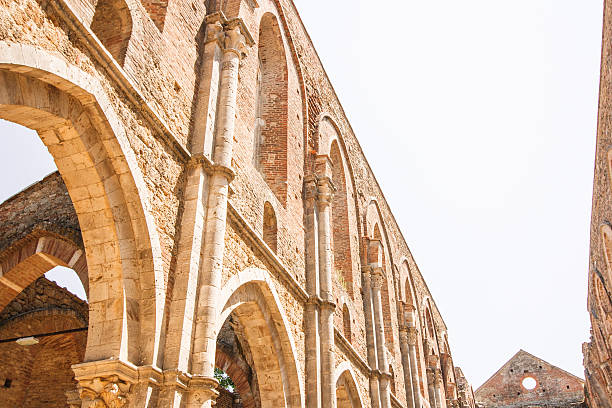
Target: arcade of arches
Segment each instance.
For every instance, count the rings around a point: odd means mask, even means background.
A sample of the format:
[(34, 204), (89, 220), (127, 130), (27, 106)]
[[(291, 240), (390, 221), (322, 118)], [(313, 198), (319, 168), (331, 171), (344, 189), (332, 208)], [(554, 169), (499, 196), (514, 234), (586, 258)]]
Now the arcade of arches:
[[(58, 170), (0, 204), (0, 407), (203, 407), (474, 408), (472, 390), (453, 360), (448, 330), (370, 169), (291, 0), (158, 1), (142, 0), (0, 0), (0, 118), (35, 130), (51, 155)], [(88, 294), (86, 303), (41, 276), (58, 265), (71, 269)], [(233, 386), (219, 387), (219, 371)]]

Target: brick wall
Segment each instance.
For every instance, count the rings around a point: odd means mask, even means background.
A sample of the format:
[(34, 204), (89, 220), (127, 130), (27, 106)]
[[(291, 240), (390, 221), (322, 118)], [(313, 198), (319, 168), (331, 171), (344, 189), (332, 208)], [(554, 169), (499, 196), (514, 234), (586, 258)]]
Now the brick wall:
[[(514, 356), (476, 391), (475, 395), (478, 405), (483, 408), (502, 407), (522, 407), (541, 406), (562, 408), (567, 407), (577, 407), (582, 406), (584, 399), (584, 384), (582, 380), (522, 350)], [(523, 382), (526, 378), (535, 380), (535, 386), (530, 386), (528, 382)]]
[[(66, 406), (66, 397), (65, 392), (77, 388), (70, 365), (82, 362), (84, 356), (87, 331), (39, 338), (39, 344), (31, 346), (21, 346), (13, 342), (0, 344), (0, 407), (57, 407)], [(40, 278), (28, 287), (4, 309), (0, 313), (0, 339), (14, 338), (78, 328), (87, 327), (87, 304), (69, 292), (44, 278)]]

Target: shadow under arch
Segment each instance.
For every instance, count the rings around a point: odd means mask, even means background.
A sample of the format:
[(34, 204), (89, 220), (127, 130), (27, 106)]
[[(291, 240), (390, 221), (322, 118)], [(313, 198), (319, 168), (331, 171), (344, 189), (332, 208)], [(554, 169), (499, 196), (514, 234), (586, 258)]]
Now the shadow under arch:
[(337, 365), (334, 376), (336, 387), (337, 408), (361, 408), (364, 406), (359, 391), (352, 368), (349, 362), (345, 361)]
[(304, 406), (303, 390), (299, 378), (299, 369), (295, 344), (289, 329), (289, 324), (277, 293), (272, 279), (268, 272), (257, 268), (249, 268), (234, 276), (225, 284), (219, 298), (219, 303), (224, 305), (217, 324), (215, 333), (219, 333), (223, 325), (230, 316), (236, 317), (244, 327), (245, 337), (253, 357), (254, 369), (258, 376), (259, 393), (262, 408), (274, 408), (281, 407), (296, 408)]
[(36, 131), (51, 154), (65, 183), (79, 220), (89, 271), (89, 293), (90, 309), (88, 342), (85, 361), (115, 358), (139, 364), (150, 364), (155, 362), (161, 330), (161, 317), (165, 293), (159, 240), (153, 219), (146, 209), (148, 202), (146, 187), (123, 127), (99, 82), (84, 72), (55, 55), (34, 47), (0, 42), (0, 118), (25, 126)]

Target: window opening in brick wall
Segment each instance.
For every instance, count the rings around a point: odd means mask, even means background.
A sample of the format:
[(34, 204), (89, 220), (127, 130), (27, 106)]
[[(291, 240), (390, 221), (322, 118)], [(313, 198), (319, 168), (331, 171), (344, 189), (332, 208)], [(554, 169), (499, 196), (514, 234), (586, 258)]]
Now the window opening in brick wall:
[(159, 31), (163, 31), (168, 4), (168, 0), (141, 0), (144, 7), (148, 13), (150, 17)]
[(272, 206), (268, 201), (264, 205), (263, 235), (264, 242), (275, 252), (277, 251), (277, 220)]
[(344, 336), (349, 342), (350, 344), (351, 340), (351, 319), (350, 312), (346, 304), (344, 304), (343, 307), (343, 331)]
[(3, 387), (6, 388), (10, 388), (12, 383), (12, 380), (10, 379), (5, 379)]
[(332, 180), (335, 187), (336, 191), (333, 197), (332, 208), (332, 228), (334, 268), (338, 277), (342, 279), (342, 285), (352, 299), (353, 297), (353, 272), (352, 267), (351, 244), (350, 238), (346, 179), (344, 169), (344, 165), (337, 141), (334, 141), (331, 147), (330, 156), (332, 164)]
[(532, 377), (528, 376), (529, 377), (526, 377), (522, 380), (521, 385), (527, 390), (531, 390), (535, 389), (537, 385), (537, 381)]
[(124, 0), (99, 0), (96, 5), (94, 16), (91, 25), (91, 29), (113, 57), (119, 65), (123, 66), (129, 41), (131, 36), (132, 28), (132, 20), (129, 8)]
[(256, 136), (260, 139), (254, 144), (260, 148), (253, 152), (256, 165), (265, 180), (279, 201), (285, 206), (287, 199), (287, 153), (288, 149), (287, 126), (288, 99), (287, 88), (288, 72), (284, 47), (281, 33), (277, 19), (272, 13), (266, 13), (262, 18), (260, 26), (258, 45), (259, 70), (258, 81), (260, 82), (255, 109), (259, 111), (256, 117), (255, 130), (261, 134)]

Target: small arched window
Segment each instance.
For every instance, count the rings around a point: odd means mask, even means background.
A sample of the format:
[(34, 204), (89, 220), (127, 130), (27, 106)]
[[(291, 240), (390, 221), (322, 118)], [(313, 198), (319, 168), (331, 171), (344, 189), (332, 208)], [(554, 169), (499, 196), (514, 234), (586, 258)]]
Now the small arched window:
[(346, 302), (343, 306), (343, 334), (345, 338), (349, 341), (349, 344), (352, 340), (351, 329), (351, 319), (350, 312), (346, 304)]
[(276, 216), (274, 210), (272, 206), (268, 201), (264, 205), (263, 233), (263, 239), (266, 244), (275, 252), (277, 251), (277, 221)]
[(125, 0), (99, 0), (96, 5), (95, 11), (91, 25), (91, 29), (119, 65), (123, 66), (132, 30), (132, 20), (130, 11)]
[(344, 164), (337, 141), (334, 141), (331, 146), (330, 157), (333, 166), (332, 171), (332, 178), (336, 191), (333, 197), (332, 208), (332, 226), (334, 269), (337, 276), (342, 281), (342, 285), (350, 296), (353, 297), (353, 271), (349, 225), (348, 205), (346, 179), (344, 169)]
[(255, 131), (254, 149), (253, 154), (256, 167), (260, 172), (268, 185), (279, 201), (285, 206), (287, 199), (287, 152), (288, 148), (287, 129), (288, 95), (287, 87), (288, 71), (283, 41), (280, 28), (276, 17), (270, 13), (266, 13), (261, 19), (258, 44), (259, 71), (257, 77), (257, 91), (255, 105), (256, 111), (254, 127)]

